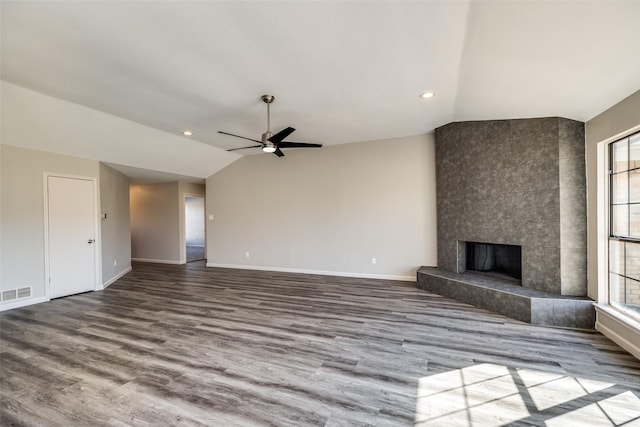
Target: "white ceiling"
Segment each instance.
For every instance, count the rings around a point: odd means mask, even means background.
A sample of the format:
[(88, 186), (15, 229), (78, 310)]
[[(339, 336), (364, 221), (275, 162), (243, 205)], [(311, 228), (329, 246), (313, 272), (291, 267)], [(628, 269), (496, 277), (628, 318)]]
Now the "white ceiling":
[[(193, 140), (225, 149), (243, 146), (249, 142), (216, 133), (219, 129), (257, 139), (266, 127), (265, 109), (259, 95), (270, 93), (277, 97), (272, 109), (272, 131), (291, 126), (298, 130), (287, 140), (336, 144), (422, 134), (451, 121), (549, 116), (560, 116), (586, 121), (640, 88), (640, 1), (383, 1), (371, 2), (285, 1), (219, 1), (69, 2), (1, 1), (1, 75), (3, 80), (177, 135), (187, 128), (194, 132)], [(432, 100), (420, 100), (417, 94), (429, 88), (438, 94)], [(177, 142), (174, 155), (179, 156), (185, 149)], [(260, 153), (248, 149), (241, 154)]]

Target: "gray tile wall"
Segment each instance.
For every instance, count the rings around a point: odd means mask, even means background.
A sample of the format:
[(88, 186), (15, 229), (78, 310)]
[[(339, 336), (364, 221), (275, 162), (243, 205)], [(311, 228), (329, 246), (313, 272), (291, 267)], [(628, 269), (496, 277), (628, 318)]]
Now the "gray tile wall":
[(438, 264), (441, 269), (456, 272), (464, 272), (464, 242), (472, 241), (518, 245), (522, 246), (522, 286), (563, 295), (586, 295), (586, 193), (584, 159), (584, 123), (561, 118), (527, 119), (452, 123), (436, 129), (436, 164), (438, 231)]
[(561, 276), (561, 294), (566, 295), (586, 295), (586, 185), (584, 131), (584, 126), (579, 126), (573, 121), (565, 119), (559, 119), (559, 153), (560, 231), (561, 235), (560, 254)]

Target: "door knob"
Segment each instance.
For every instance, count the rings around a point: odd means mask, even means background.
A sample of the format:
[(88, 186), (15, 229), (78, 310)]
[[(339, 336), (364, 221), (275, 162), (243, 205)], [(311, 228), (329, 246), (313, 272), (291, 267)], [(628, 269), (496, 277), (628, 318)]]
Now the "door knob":
[(90, 244), (94, 243), (95, 240), (93, 239), (89, 239), (88, 242)]

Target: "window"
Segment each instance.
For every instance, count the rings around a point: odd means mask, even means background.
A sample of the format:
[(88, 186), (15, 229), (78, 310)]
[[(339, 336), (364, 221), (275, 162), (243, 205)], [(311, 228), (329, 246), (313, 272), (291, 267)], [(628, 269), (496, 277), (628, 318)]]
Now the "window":
[(610, 144), (609, 161), (609, 198), (610, 202), (609, 243), (609, 304), (627, 312), (632, 315), (640, 317), (640, 132)]

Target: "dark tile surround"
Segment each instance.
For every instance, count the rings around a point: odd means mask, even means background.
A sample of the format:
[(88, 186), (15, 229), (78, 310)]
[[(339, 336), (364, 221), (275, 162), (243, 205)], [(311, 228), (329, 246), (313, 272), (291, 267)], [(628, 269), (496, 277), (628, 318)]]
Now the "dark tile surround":
[(546, 292), (567, 295), (586, 296), (586, 188), (584, 146), (584, 123), (555, 117), (547, 118), (450, 123), (435, 130), (438, 234), (438, 268), (460, 273), (465, 271), (464, 241), (522, 246), (522, 286)]

